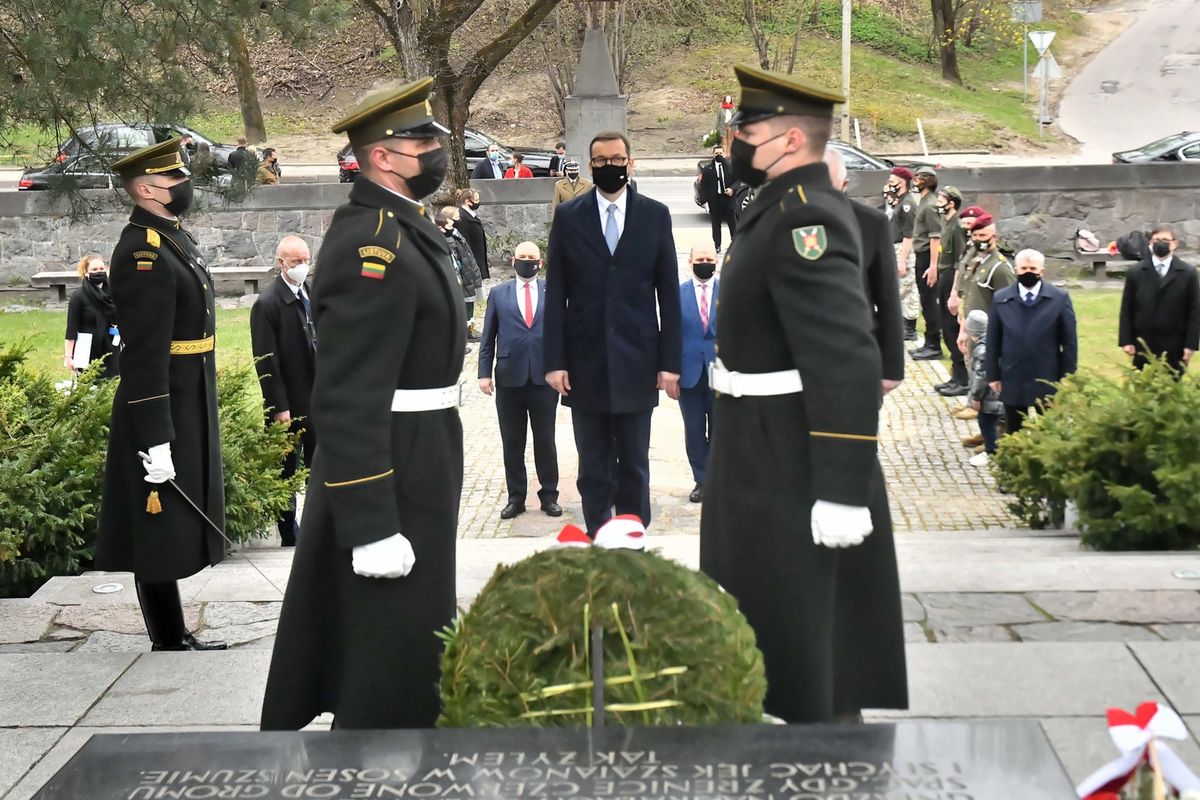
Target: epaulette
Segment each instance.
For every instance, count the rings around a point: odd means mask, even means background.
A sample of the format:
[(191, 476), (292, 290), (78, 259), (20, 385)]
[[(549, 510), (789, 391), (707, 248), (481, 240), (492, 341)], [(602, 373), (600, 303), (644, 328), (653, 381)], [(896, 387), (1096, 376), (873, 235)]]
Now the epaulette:
[(785, 211), (795, 206), (807, 204), (808, 200), (804, 188), (801, 184), (797, 184), (787, 190), (779, 202), (780, 211)]
[[(395, 215), (391, 210), (386, 210), (381, 208), (378, 212), (378, 223), (374, 234), (376, 238), (383, 238), (383, 231), (385, 219), (389, 219), (394, 221)], [(398, 225), (393, 249), (399, 249), (402, 238), (402, 228)], [(425, 206), (420, 206), (419, 212), (423, 217), (426, 212)], [(387, 237), (390, 242), (390, 235)]]

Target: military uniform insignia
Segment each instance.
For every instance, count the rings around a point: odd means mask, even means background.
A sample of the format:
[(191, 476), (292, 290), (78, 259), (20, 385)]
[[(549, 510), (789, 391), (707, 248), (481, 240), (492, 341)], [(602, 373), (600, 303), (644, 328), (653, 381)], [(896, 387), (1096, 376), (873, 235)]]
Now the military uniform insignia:
[(148, 271), (152, 270), (154, 265), (153, 261), (146, 261), (140, 260), (136, 262), (136, 271)]
[(158, 259), (159, 255), (157, 252), (141, 250), (133, 252), (133, 257), (138, 260), (146, 260), (153, 261)]
[(147, 228), (146, 234), (147, 244), (153, 247), (157, 247), (161, 246), (161, 241), (159, 233), (153, 229)]
[(793, 229), (792, 234), (794, 246), (797, 252), (802, 258), (815, 261), (825, 253), (828, 243), (824, 225), (811, 226)]
[(362, 262), (361, 269), (361, 275), (364, 277), (381, 280), (385, 277), (386, 267), (384, 264), (369, 262)]
[(911, 211), (912, 205), (907, 203), (902, 205), (903, 212), (907, 212)]
[(390, 263), (395, 259), (395, 254), (384, 248), (376, 246), (365, 246), (358, 249), (359, 256), (363, 258), (373, 258), (380, 259), (386, 263)]

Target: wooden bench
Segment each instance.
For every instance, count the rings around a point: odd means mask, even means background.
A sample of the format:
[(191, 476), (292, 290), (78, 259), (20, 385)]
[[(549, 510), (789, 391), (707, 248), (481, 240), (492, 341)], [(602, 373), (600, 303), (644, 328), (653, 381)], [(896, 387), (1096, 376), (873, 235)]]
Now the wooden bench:
[[(258, 294), (260, 282), (269, 281), (275, 273), (274, 267), (268, 265), (239, 267), (217, 267), (209, 269), (214, 280), (243, 281), (244, 294)], [(66, 303), (68, 289), (79, 285), (80, 279), (74, 270), (39, 272), (32, 277), (32, 283), (36, 288), (49, 288), (51, 302)]]
[(1138, 263), (1134, 260), (1130, 260), (1118, 253), (1114, 254), (1103, 251), (1091, 253), (1075, 250), (1073, 256), (1075, 261), (1089, 267), (1096, 277), (1105, 277), (1110, 271), (1120, 274), (1124, 274), (1128, 268)]

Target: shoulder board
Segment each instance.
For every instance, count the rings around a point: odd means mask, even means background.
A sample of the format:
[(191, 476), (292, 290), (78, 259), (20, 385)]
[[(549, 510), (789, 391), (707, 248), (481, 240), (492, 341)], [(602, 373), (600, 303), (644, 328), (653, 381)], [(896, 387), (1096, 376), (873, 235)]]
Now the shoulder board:
[(796, 184), (795, 186), (789, 187), (779, 202), (779, 207), (781, 211), (794, 207), (798, 205), (803, 205), (808, 203), (808, 198), (804, 188), (801, 184)]
[[(393, 211), (380, 208), (378, 211), (378, 220), (374, 235), (378, 238), (385, 238), (383, 232), (385, 221), (397, 222)], [(396, 250), (400, 247), (402, 236), (402, 226), (397, 224), (397, 228), (394, 247)], [(426, 216), (426, 210), (424, 206), (419, 206), (418, 213), (422, 216)], [(384, 240), (390, 241), (390, 237)]]
[(148, 245), (156, 248), (161, 246), (160, 234), (155, 230), (151, 228), (146, 228), (146, 240)]

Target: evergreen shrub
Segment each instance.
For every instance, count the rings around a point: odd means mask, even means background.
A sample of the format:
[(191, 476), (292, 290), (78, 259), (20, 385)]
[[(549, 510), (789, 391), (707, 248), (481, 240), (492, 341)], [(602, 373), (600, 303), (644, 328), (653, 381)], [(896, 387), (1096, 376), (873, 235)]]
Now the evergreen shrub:
[(1083, 543), (1100, 550), (1144, 550), (1189, 549), (1200, 546), (1200, 427), (1196, 423), (1196, 409), (1200, 408), (1200, 384), (1186, 375), (1181, 381), (1163, 361), (1154, 361), (1141, 370), (1128, 369), (1115, 376), (1079, 373), (1064, 380), (1044, 411), (1015, 434), (1002, 438), (992, 465), (999, 487), (1010, 495), (1009, 509), (1029, 525), (1042, 528), (1059, 520), (1066, 500), (1077, 504)]

